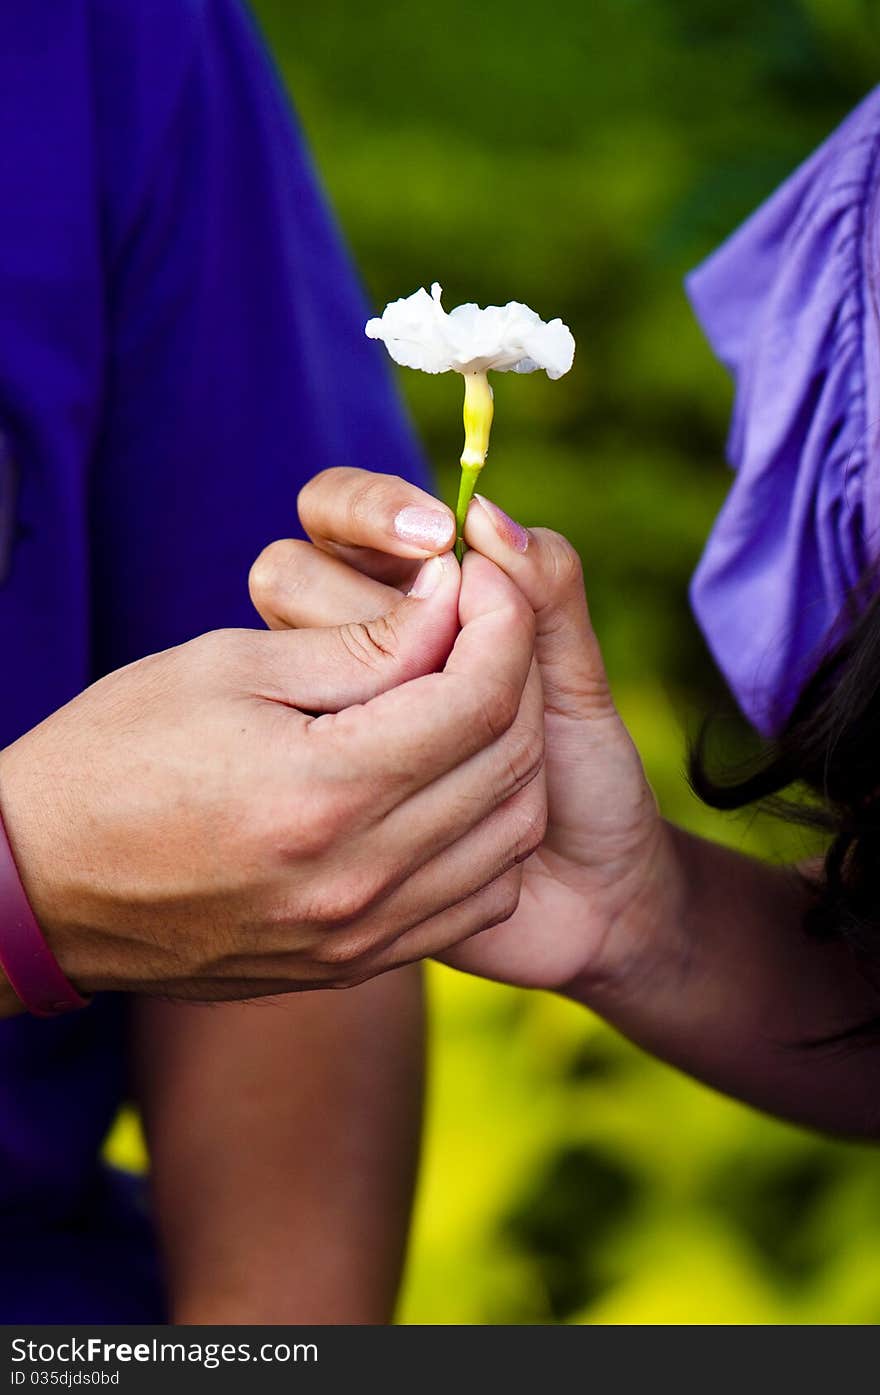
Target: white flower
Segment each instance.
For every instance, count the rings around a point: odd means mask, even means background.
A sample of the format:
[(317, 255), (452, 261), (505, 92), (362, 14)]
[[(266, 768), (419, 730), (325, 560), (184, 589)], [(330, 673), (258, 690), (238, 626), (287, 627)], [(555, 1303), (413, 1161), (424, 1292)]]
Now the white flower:
[(424, 289), (387, 305), (381, 317), (369, 319), (364, 330), (369, 338), (383, 340), (391, 357), (401, 365), (434, 374), (455, 370), (464, 376), (464, 413), (465, 441), (461, 459), (462, 470), (456, 510), (457, 530), (456, 553), (461, 560), (467, 511), (487, 455), (494, 412), (493, 394), (487, 375), (490, 370), (530, 373), (542, 368), (552, 380), (560, 378), (571, 369), (576, 345), (568, 327), (558, 318), (546, 324), (531, 308), (518, 302), (484, 308), (466, 303), (446, 314), (441, 303), (442, 288), (434, 282), (430, 297)]
[(474, 304), (462, 304), (447, 314), (441, 304), (441, 287), (434, 282), (430, 297), (424, 289), (387, 305), (381, 317), (369, 319), (365, 331), (369, 338), (383, 340), (392, 358), (401, 365), (434, 374), (453, 370), (463, 374), (484, 373), (488, 370), (527, 373), (543, 369), (551, 379), (558, 379), (571, 369), (575, 348), (573, 336), (559, 318), (545, 324), (533, 310), (518, 302), (482, 308)]

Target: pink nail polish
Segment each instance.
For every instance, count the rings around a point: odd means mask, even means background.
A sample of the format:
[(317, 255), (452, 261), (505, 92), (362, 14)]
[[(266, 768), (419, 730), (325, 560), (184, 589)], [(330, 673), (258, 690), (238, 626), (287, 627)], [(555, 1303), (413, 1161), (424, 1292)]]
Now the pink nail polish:
[(530, 536), (527, 530), (512, 519), (494, 503), (477, 492), (474, 497), (489, 516), (497, 532), (503, 541), (515, 551), (521, 554), (526, 553), (530, 540)]
[(398, 512), (393, 525), (396, 536), (403, 541), (430, 551), (451, 545), (454, 532), (454, 524), (450, 515), (442, 511), (420, 506), (407, 506)]

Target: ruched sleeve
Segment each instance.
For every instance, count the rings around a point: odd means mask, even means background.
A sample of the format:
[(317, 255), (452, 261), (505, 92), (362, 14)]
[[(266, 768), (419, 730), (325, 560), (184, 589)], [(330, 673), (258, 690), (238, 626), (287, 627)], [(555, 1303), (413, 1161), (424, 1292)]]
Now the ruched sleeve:
[(691, 584), (692, 605), (713, 653), (743, 711), (762, 733), (771, 734), (784, 721), (834, 633), (849, 596), (875, 558), (878, 533), (878, 320), (875, 298), (876, 183), (880, 137), (880, 89), (876, 90), (727, 242), (687, 279), (688, 294), (715, 353), (735, 377), (735, 399), (727, 455), (737, 474)]

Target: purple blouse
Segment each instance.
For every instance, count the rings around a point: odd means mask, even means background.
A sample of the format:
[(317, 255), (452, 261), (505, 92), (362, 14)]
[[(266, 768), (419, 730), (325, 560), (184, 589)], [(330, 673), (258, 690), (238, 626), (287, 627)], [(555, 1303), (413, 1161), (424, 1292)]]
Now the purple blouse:
[(880, 471), (877, 452), (880, 423), (880, 346), (876, 295), (880, 134), (880, 92), (878, 88), (731, 238), (688, 278), (689, 297), (716, 353), (735, 376), (736, 394), (727, 455), (737, 474), (692, 582), (692, 604), (705, 636), (743, 711), (763, 733), (772, 733), (784, 721), (830, 639), (848, 595), (877, 556), (880, 521)]
[[(382, 358), (362, 335), (368, 311), (274, 72), (240, 0), (55, 0), (51, 7), (21, 2), (0, 7), (0, 649), (12, 677), (0, 685), (0, 746), (9, 743), (105, 671), (214, 627), (259, 624), (246, 596), (249, 564), (267, 541), (296, 531), (296, 490), (316, 470), (338, 464), (378, 467), (425, 482), (419, 451), (395, 399)], [(100, 1145), (126, 1092), (126, 999), (109, 996), (69, 1019), (0, 1021), (0, 1322), (161, 1321), (164, 1303), (149, 1220), (137, 1186), (99, 1164)]]

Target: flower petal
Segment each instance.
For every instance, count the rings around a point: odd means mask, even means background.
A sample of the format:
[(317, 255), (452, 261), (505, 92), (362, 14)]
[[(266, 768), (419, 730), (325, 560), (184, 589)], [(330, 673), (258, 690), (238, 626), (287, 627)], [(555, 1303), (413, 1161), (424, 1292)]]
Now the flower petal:
[(381, 316), (368, 321), (365, 332), (369, 338), (381, 339), (395, 362), (433, 374), (453, 370), (462, 373), (493, 371), (533, 372), (542, 369), (554, 380), (570, 370), (576, 348), (570, 330), (558, 318), (546, 324), (530, 307), (518, 302), (482, 308), (472, 303), (461, 304), (446, 315), (441, 303), (442, 289), (435, 281), (429, 295), (422, 287), (412, 295), (389, 303)]

